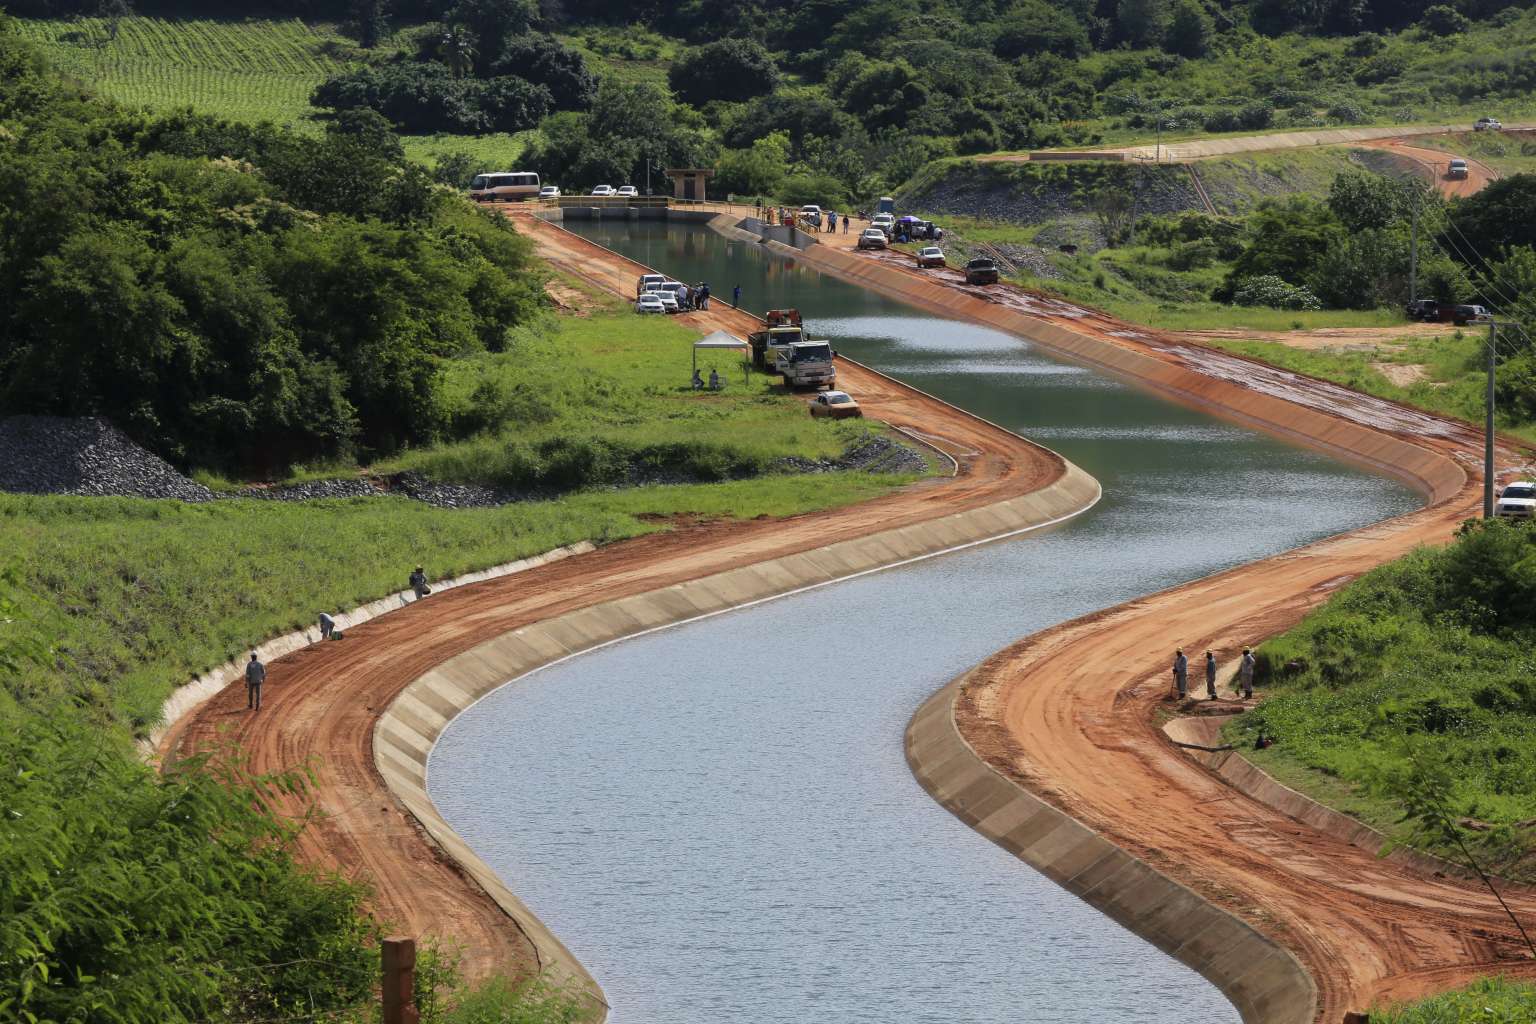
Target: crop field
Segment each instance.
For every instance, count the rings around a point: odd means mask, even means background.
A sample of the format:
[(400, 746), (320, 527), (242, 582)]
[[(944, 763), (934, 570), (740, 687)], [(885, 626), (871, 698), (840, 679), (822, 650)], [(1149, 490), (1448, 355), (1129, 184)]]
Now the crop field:
[(301, 126), (314, 114), (308, 98), (315, 85), (347, 66), (335, 53), (350, 45), (333, 32), (296, 20), (222, 20), (131, 17), (120, 19), (115, 39), (104, 19), (50, 20), (21, 20), (24, 33), (41, 45), (49, 58), (61, 70), (121, 102), (162, 109), (183, 106), (239, 119)]

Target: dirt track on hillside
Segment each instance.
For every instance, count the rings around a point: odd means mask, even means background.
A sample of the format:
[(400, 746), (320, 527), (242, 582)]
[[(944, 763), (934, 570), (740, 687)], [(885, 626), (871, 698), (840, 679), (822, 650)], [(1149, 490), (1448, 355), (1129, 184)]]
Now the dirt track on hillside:
[(1464, 197), (1473, 195), (1500, 177), (1495, 170), (1476, 160), (1467, 157), (1468, 177), (1461, 179), (1452, 179), (1446, 176), (1446, 169), (1454, 154), (1441, 150), (1412, 146), (1409, 139), (1384, 139), (1361, 144), (1393, 153), (1418, 168), (1424, 177), (1431, 181), (1439, 192), (1446, 197)]
[[(615, 544), (513, 576), (447, 591), (347, 631), (344, 641), (311, 647), (271, 663), (261, 712), (247, 713), (242, 685), (229, 687), (166, 735), (162, 754), (236, 742), (255, 771), (266, 772), (311, 765), (318, 779), (309, 794), (319, 818), (301, 834), (296, 851), (305, 862), (375, 886), (374, 910), (396, 932), (434, 936), (462, 945), (469, 977), (532, 970), (537, 954), (520, 928), (425, 837), (413, 818), (394, 802), (373, 765), (372, 736), (375, 720), (405, 685), (450, 657), (522, 625), (626, 595), (1023, 495), (1054, 481), (1063, 471), (1059, 458), (1012, 435), (869, 371), (844, 363), (839, 368), (842, 385), (857, 394), (869, 416), (914, 429), (958, 460), (958, 476), (927, 481), (857, 506), (783, 519), (706, 523)], [(561, 230), (518, 219), (550, 261), (622, 296), (632, 296), (639, 268)], [(682, 316), (701, 330), (723, 328), (742, 337), (757, 321), (717, 301), (713, 311)], [(432, 565), (431, 551), (408, 555)], [(285, 809), (298, 814), (303, 802), (294, 799)]]

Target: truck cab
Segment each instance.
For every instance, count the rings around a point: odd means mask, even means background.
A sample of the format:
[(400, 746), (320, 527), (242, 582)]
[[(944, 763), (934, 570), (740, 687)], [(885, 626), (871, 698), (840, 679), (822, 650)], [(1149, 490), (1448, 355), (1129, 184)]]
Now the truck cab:
[(779, 349), (774, 369), (783, 376), (784, 382), (789, 388), (812, 387), (821, 388), (835, 386), (836, 378), (832, 349), (829, 341), (802, 340), (792, 343)]
[(876, 214), (890, 214), (894, 220), (895, 208), (895, 201), (893, 197), (889, 196), (881, 196), (878, 201)]
[(751, 349), (754, 367), (765, 372), (775, 372), (779, 352), (791, 345), (805, 340), (802, 318), (798, 309), (771, 309), (764, 316), (766, 329), (748, 334), (748, 342)]

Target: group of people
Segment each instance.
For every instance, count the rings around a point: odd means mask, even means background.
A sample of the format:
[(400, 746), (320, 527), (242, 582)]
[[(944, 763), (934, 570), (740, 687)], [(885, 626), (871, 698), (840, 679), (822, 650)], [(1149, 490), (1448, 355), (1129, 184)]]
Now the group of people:
[(692, 286), (682, 285), (677, 291), (676, 296), (680, 310), (708, 310), (711, 294), (708, 282), (699, 282)]
[[(711, 367), (707, 387), (710, 391), (722, 391), (723, 384), (716, 368)], [(692, 374), (692, 386), (694, 390), (703, 390), (706, 385), (698, 369), (694, 368)]]
[[(259, 711), (262, 703), (262, 687), (268, 673), (257, 652), (251, 652), (244, 674), (247, 688), (248, 710)], [(432, 594), (423, 565), (418, 565), (408, 578), (409, 586), (418, 600)], [(342, 639), (342, 634), (336, 627), (336, 618), (327, 612), (321, 612), (317, 618), (321, 641)]]
[[(1234, 687), (1240, 689), (1243, 699), (1251, 699), (1253, 695), (1253, 684), (1256, 661), (1250, 648), (1244, 647)], [(1172, 667), (1174, 686), (1178, 699), (1182, 700), (1188, 698), (1188, 660), (1182, 648), (1177, 648)], [(1219, 700), (1216, 687), (1217, 665), (1213, 652), (1208, 649), (1205, 653), (1205, 677), (1208, 700)]]

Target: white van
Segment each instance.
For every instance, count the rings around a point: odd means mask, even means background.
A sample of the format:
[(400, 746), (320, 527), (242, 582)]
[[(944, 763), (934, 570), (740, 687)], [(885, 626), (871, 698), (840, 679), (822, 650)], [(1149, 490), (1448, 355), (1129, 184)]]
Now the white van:
[(475, 175), (470, 187), (470, 198), (482, 202), (515, 201), (539, 197), (541, 186), (539, 175), (533, 172), (498, 172)]

